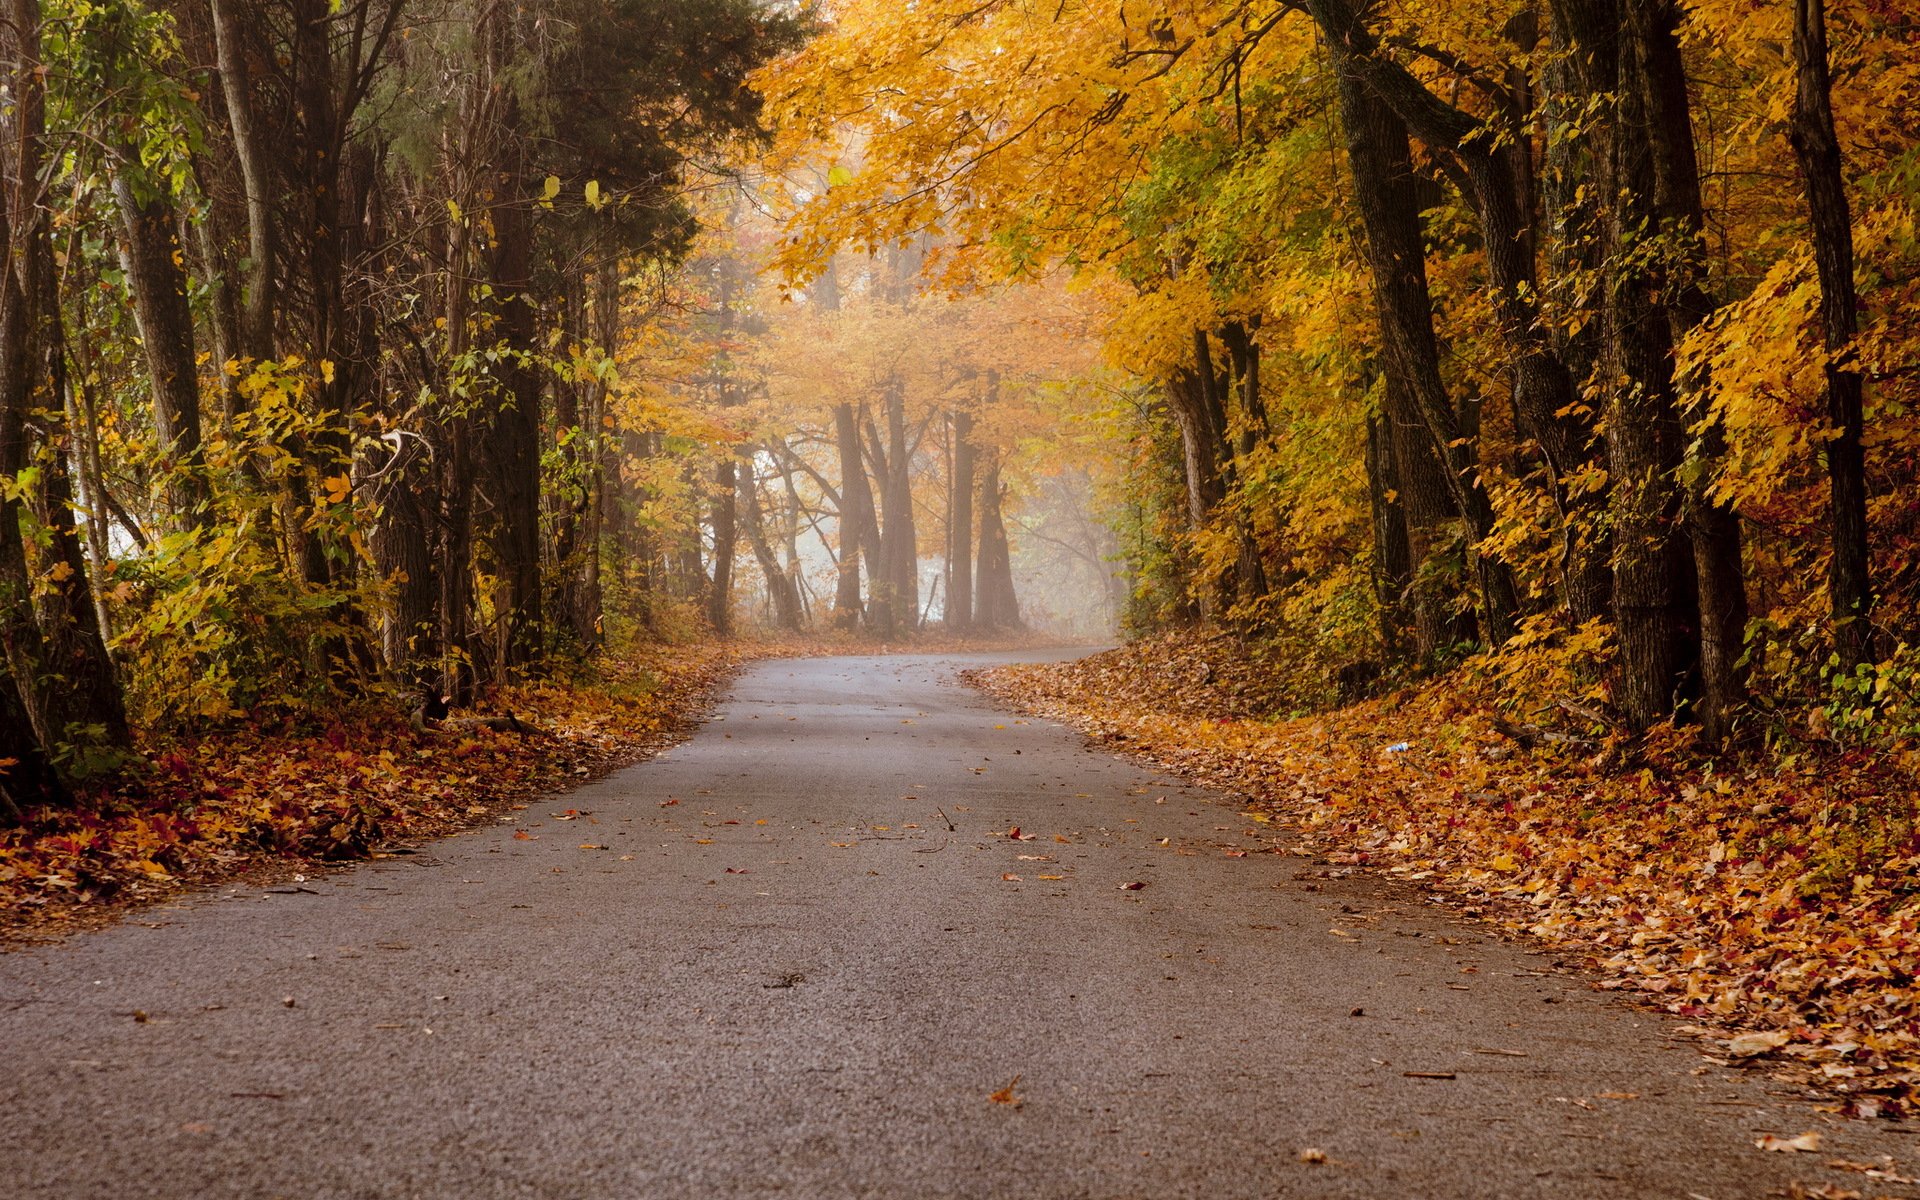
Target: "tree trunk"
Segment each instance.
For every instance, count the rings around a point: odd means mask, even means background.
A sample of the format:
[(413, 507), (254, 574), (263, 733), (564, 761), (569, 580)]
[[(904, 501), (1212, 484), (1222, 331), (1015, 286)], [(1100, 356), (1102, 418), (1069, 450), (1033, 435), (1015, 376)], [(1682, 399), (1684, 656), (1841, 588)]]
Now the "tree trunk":
[(867, 530), (874, 520), (872, 494), (862, 457), (856, 417), (851, 403), (840, 403), (833, 408), (837, 449), (841, 472), (841, 508), (838, 521), (839, 560), (833, 624), (838, 628), (849, 630), (859, 627), (864, 617), (861, 571), (864, 545), (868, 539)]
[(240, 0), (209, 0), (219, 74), (228, 125), (246, 196), (248, 264), (242, 293), (239, 354), (260, 362), (274, 357), (273, 332), (276, 307), (275, 228), (270, 198), (275, 194), (264, 150), (255, 128), (253, 91), (246, 60), (246, 25), (239, 7)]
[(1396, 659), (1402, 655), (1408, 622), (1406, 601), (1412, 582), (1412, 568), (1395, 452), (1393, 425), (1382, 415), (1369, 416), (1366, 426), (1365, 464), (1370, 502), (1372, 545), (1372, 583), (1378, 615), (1380, 639), (1387, 655)]
[(1441, 100), (1408, 71), (1379, 53), (1377, 41), (1362, 19), (1363, 8), (1349, 0), (1305, 0), (1342, 65), (1402, 119), (1408, 130), (1436, 149), (1456, 156), (1465, 167), (1470, 201), (1479, 217), (1497, 332), (1513, 364), (1515, 410), (1547, 462), (1549, 486), (1562, 516), (1564, 574), (1570, 609), (1576, 623), (1608, 613), (1608, 548), (1602, 533), (1605, 490), (1586, 485), (1580, 477), (1596, 463), (1592, 426), (1581, 416), (1576, 384), (1543, 328), (1537, 301), (1538, 289), (1530, 235), (1533, 219), (1520, 207), (1517, 156), (1530, 150), (1487, 135), (1482, 120)]
[[(531, 269), (533, 230), (519, 148), (511, 131), (497, 176), (497, 200), (491, 212), (495, 239), (488, 258), (496, 322), (493, 327), (500, 351), (494, 405), (484, 424), (483, 484), (494, 511), (489, 546), (503, 590), (502, 668), (533, 668), (543, 655), (544, 638), (539, 527), (539, 420), (543, 380), (534, 363), (539, 353)], [(510, 114), (507, 127), (517, 130), (517, 120)]]
[(776, 626), (783, 631), (796, 632), (801, 628), (799, 595), (794, 581), (783, 569), (766, 534), (758, 480), (753, 457), (747, 460), (748, 469), (740, 473), (738, 483), (739, 509), (752, 552), (761, 571), (773, 610)]
[[(1680, 476), (1683, 509), (1696, 580), (1701, 693), (1698, 712), (1705, 740), (1717, 744), (1726, 738), (1746, 701), (1745, 634), (1749, 610), (1745, 584), (1742, 535), (1738, 514), (1711, 494), (1724, 457), (1724, 430), (1711, 416), (1706, 380), (1675, 377), (1686, 444)], [(1671, 343), (1676, 346), (1711, 313), (1714, 303), (1709, 290), (1704, 208), (1685, 65), (1677, 33), (1681, 15), (1673, 0), (1633, 0), (1635, 73), (1646, 91), (1645, 109), (1654, 165), (1654, 193), (1669, 268), (1664, 290)]]
[(950, 570), (945, 624), (950, 631), (964, 632), (973, 621), (973, 494), (977, 452), (971, 441), (973, 417), (964, 410), (952, 413), (953, 475), (950, 484), (952, 499), (948, 556)]
[(1870, 569), (1863, 436), (1863, 382), (1849, 358), (1857, 328), (1853, 240), (1841, 151), (1832, 115), (1823, 0), (1794, 0), (1793, 53), (1798, 77), (1790, 135), (1800, 170), (1810, 216), (1810, 235), (1821, 292), (1820, 315), (1824, 345), (1828, 353), (1825, 376), (1827, 420), (1832, 436), (1825, 449), (1830, 492), (1829, 526), (1832, 544), (1828, 577), (1834, 644), (1842, 671), (1848, 672), (1873, 659), (1870, 617), (1874, 598)]
[(979, 513), (976, 624), (991, 629), (1018, 629), (1021, 623), (1011, 572), (1009, 546), (1002, 513), (1004, 495), (998, 457), (993, 456), (981, 478), (978, 503)]
[(124, 171), (131, 152), (123, 148), (115, 151), (123, 172), (113, 180), (113, 191), (121, 218), (124, 237), (121, 259), (133, 298), (133, 310), (151, 382), (155, 428), (165, 456), (162, 464), (170, 513), (185, 524), (203, 526), (209, 522), (207, 482), (201, 460), (202, 425), (193, 320), (189, 305), (183, 248), (177, 242), (178, 217), (172, 206), (160, 198), (141, 199)]
[[(0, 468), (13, 477), (25, 465), (30, 414), (40, 412), (41, 440), (55, 451), (42, 457), (39, 484), (32, 501), (51, 542), (43, 553), (49, 586), (35, 603), (40, 633), (23, 647), (29, 669), (15, 676), (41, 695), (25, 702), (39, 719), (38, 735), (43, 744), (78, 743), (124, 748), (130, 739), (116, 670), (106, 650), (93, 599), (84, 549), (76, 528), (72, 487), (67, 468), (65, 419), (66, 363), (53, 252), (41, 191), (46, 75), (40, 56), (39, 0), (7, 0), (4, 45), (11, 66), (14, 107), (6, 138), (12, 152), (5, 157), (6, 239), (12, 270), (3, 282), (5, 318), (0, 324), (0, 408), (12, 413), (0, 441), (11, 442)], [(10, 505), (0, 512), (12, 540), (19, 536)], [(14, 586), (25, 583), (23, 569)]]
[[(1494, 513), (1478, 474), (1474, 442), (1463, 433), (1440, 373), (1425, 266), (1424, 238), (1406, 124), (1364, 86), (1354, 69), (1340, 71), (1339, 89), (1356, 205), (1361, 211), (1386, 374), (1386, 419), (1395, 424), (1391, 442), (1402, 463), (1401, 482), (1422, 494), (1405, 512), (1409, 535), (1434, 550), (1436, 524), (1457, 513), (1464, 520), (1476, 581), (1481, 636), (1486, 645), (1496, 648), (1512, 635), (1519, 603), (1509, 565), (1475, 549), (1493, 533)], [(1423, 615), (1423, 641), (1448, 635), (1432, 623), (1440, 617), (1431, 596), (1416, 606)], [(1451, 498), (1450, 513), (1425, 492), (1435, 476)], [(1412, 568), (1417, 577), (1423, 573), (1418, 550)]]
[(887, 563), (895, 614), (910, 631), (918, 627), (920, 610), (917, 524), (912, 491), (912, 453), (908, 445), (904, 385), (897, 384), (889, 389), (886, 410), (888, 446), (886, 484), (886, 526), (883, 536), (883, 556)]
[(732, 580), (734, 560), (737, 548), (736, 498), (737, 488), (737, 462), (730, 454), (721, 460), (715, 470), (712, 523), (714, 545), (711, 588), (707, 596), (709, 621), (717, 635), (725, 637), (732, 633)]

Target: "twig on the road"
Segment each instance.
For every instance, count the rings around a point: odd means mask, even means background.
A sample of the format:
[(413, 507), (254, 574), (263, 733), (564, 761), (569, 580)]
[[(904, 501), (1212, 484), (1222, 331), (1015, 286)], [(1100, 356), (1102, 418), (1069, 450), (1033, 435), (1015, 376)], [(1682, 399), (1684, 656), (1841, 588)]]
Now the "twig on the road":
[(934, 853), (945, 849), (950, 839), (943, 839), (942, 843), (938, 846), (929, 848), (923, 848), (912, 851), (915, 853)]
[(936, 811), (945, 823), (949, 832), (957, 832), (957, 828), (942, 808), (937, 807)]

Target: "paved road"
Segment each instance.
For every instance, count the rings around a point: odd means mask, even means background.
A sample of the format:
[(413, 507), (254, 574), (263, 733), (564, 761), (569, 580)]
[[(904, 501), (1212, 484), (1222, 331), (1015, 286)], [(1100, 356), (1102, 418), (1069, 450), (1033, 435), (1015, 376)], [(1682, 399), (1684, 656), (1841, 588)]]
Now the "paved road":
[[(493, 827), (279, 892), (204, 896), (53, 948), (0, 956), (0, 1197), (15, 1197), (1535, 1197), (1758, 1197), (1799, 1180), (1911, 1193), (1826, 1169), (1828, 1158), (1920, 1153), (1920, 1138), (1828, 1117), (1703, 1062), (1656, 1018), (1636, 1014), (1486, 932), (1379, 881), (1317, 879), (1308, 860), (1267, 851), (1231, 802), (1087, 748), (1070, 732), (1007, 714), (953, 680), (957, 659), (886, 657), (765, 663), (746, 674), (715, 719), (685, 746)], [(1821, 1154), (1760, 1153), (1757, 1135), (1825, 1131)]]

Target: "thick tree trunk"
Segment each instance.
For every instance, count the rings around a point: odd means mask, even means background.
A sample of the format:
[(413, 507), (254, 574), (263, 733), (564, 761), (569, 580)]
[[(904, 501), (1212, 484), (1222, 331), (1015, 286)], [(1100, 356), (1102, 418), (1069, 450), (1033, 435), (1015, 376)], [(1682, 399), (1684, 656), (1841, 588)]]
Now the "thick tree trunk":
[[(57, 450), (42, 457), (39, 483), (32, 501), (50, 540), (43, 553), (47, 588), (34, 600), (40, 634), (24, 643), (27, 671), (15, 667), (17, 680), (40, 695), (23, 700), (38, 719), (38, 736), (46, 746), (66, 742), (124, 747), (129, 741), (125, 709), (114, 665), (107, 653), (90, 585), (85, 552), (78, 533), (66, 454), (66, 360), (52, 246), (41, 200), (46, 77), (39, 50), (39, 0), (6, 0), (7, 30), (0, 37), (11, 70), (14, 106), (5, 139), (6, 241), (12, 269), (0, 285), (5, 313), (0, 322), (0, 405), (10, 415), (0, 441), (8, 443), (0, 469), (13, 476), (27, 464), (29, 413), (41, 413), (41, 440)], [(0, 514), (9, 529), (0, 540), (13, 541), (20, 537), (9, 505)], [(24, 559), (10, 590), (23, 597)], [(0, 559), (14, 559), (11, 547), (0, 551)]]
[(887, 439), (885, 498), (885, 528), (882, 535), (882, 549), (895, 617), (910, 631), (918, 627), (920, 610), (917, 524), (912, 495), (912, 454), (908, 444), (904, 386), (897, 384), (889, 388), (886, 407)]
[(1435, 148), (1456, 155), (1465, 168), (1470, 201), (1479, 218), (1498, 334), (1512, 362), (1516, 412), (1546, 459), (1549, 485), (1562, 516), (1564, 574), (1571, 613), (1576, 622), (1608, 614), (1608, 547), (1601, 533), (1605, 491), (1583, 485), (1579, 477), (1596, 463), (1592, 426), (1582, 416), (1576, 383), (1545, 332), (1537, 301), (1538, 289), (1530, 235), (1532, 217), (1519, 204), (1518, 157), (1529, 149), (1487, 135), (1481, 120), (1443, 101), (1406, 70), (1379, 53), (1376, 39), (1361, 18), (1366, 7), (1347, 0), (1305, 0), (1345, 70), (1350, 70), (1405, 123), (1407, 129)]
[(833, 408), (837, 449), (841, 473), (841, 509), (838, 515), (839, 562), (833, 624), (838, 628), (851, 630), (862, 625), (865, 614), (862, 599), (862, 569), (863, 547), (869, 539), (868, 529), (874, 521), (872, 493), (862, 458), (857, 420), (851, 403), (840, 403)]
[(1395, 451), (1393, 425), (1382, 415), (1369, 416), (1366, 427), (1365, 464), (1368, 482), (1372, 540), (1372, 583), (1378, 615), (1380, 640), (1388, 656), (1397, 658), (1403, 655), (1408, 622), (1407, 601), (1412, 582), (1412, 567)]
[(539, 354), (535, 304), (531, 289), (532, 228), (523, 170), (515, 154), (509, 153), (498, 172), (497, 201), (493, 209), (494, 242), (489, 255), (489, 271), (494, 293), (495, 332), (500, 350), (496, 402), (484, 423), (483, 485), (494, 513), (488, 543), (502, 586), (501, 667), (509, 669), (533, 668), (543, 655), (544, 641), (539, 524), (539, 420), (543, 380), (533, 362)]
[[(121, 259), (133, 299), (133, 310), (151, 382), (155, 429), (165, 455), (162, 464), (170, 513), (185, 525), (205, 525), (209, 520), (207, 482), (201, 459), (202, 425), (193, 320), (188, 297), (183, 248), (177, 243), (178, 216), (170, 204), (159, 198), (141, 199), (124, 173), (116, 177), (112, 187), (122, 221), (124, 238)], [(123, 149), (115, 155), (124, 169), (131, 152)]]
[(1823, 0), (1794, 0), (1793, 53), (1798, 76), (1790, 135), (1801, 173), (1810, 216), (1810, 235), (1821, 292), (1820, 311), (1823, 341), (1828, 354), (1825, 376), (1827, 418), (1832, 437), (1825, 447), (1830, 493), (1829, 527), (1832, 543), (1828, 580), (1835, 651), (1843, 670), (1850, 671), (1873, 658), (1870, 620), (1874, 597), (1870, 571), (1863, 438), (1863, 383), (1848, 358), (1857, 329), (1853, 239), (1842, 157), (1832, 114)]
[(1698, 691), (1697, 577), (1684, 523), (1678, 475), (1685, 446), (1672, 373), (1673, 345), (1658, 251), (1663, 225), (1655, 191), (1656, 154), (1649, 125), (1648, 34), (1640, 15), (1641, 0), (1565, 0), (1574, 21), (1574, 55), (1589, 102), (1601, 107), (1597, 185), (1603, 200), (1604, 287), (1607, 328), (1604, 367), (1608, 380), (1606, 407), (1613, 546), (1615, 622), (1620, 668), (1614, 699), (1631, 726), (1642, 729), (1675, 713), (1677, 703)]
[[(0, 765), (0, 796), (0, 827), (19, 823), (27, 810), (36, 807), (64, 808), (70, 801), (70, 797), (34, 732), (34, 727), (14, 678), (11, 674), (0, 676)], [(5, 582), (0, 581), (0, 605), (6, 604)], [(0, 520), (8, 514), (0, 511)]]
[[(1361, 212), (1385, 363), (1388, 420), (1396, 424), (1391, 441), (1402, 464), (1401, 482), (1423, 493), (1405, 512), (1409, 535), (1421, 543), (1420, 550), (1437, 549), (1435, 528), (1455, 513), (1464, 520), (1475, 575), (1481, 639), (1495, 648), (1513, 634), (1518, 605), (1516, 587), (1508, 564), (1473, 549), (1493, 533), (1494, 513), (1477, 471), (1475, 446), (1461, 428), (1441, 376), (1426, 272), (1418, 193), (1405, 123), (1363, 85), (1355, 70), (1340, 71), (1340, 95), (1356, 204)], [(1434, 623), (1439, 617), (1434, 596), (1417, 605), (1424, 616), (1423, 642), (1450, 635)], [(1444, 508), (1425, 494), (1427, 481), (1435, 477), (1452, 501)], [(1418, 549), (1412, 570), (1422, 573)]]
[(1458, 590), (1445, 565), (1457, 538), (1451, 527), (1458, 515), (1431, 437), (1400, 381), (1391, 373), (1385, 379), (1384, 421), (1391, 427), (1391, 444), (1402, 504), (1417, 655), (1424, 665), (1433, 665), (1448, 648), (1472, 640), (1475, 630), (1471, 614), (1454, 603)]
[(973, 494), (977, 452), (971, 440), (973, 417), (964, 410), (952, 413), (953, 475), (950, 484), (952, 499), (948, 555), (950, 570), (945, 624), (950, 631), (965, 631), (973, 622)]
[[(1749, 610), (1745, 584), (1741, 527), (1737, 513), (1711, 494), (1724, 457), (1724, 431), (1707, 410), (1709, 393), (1704, 380), (1675, 377), (1686, 445), (1680, 476), (1683, 509), (1696, 578), (1701, 694), (1698, 711), (1705, 739), (1718, 744), (1726, 738), (1746, 700), (1745, 633)], [(1704, 209), (1686, 71), (1677, 33), (1681, 15), (1673, 0), (1632, 0), (1635, 75), (1646, 92), (1645, 108), (1654, 168), (1654, 190), (1668, 268), (1664, 289), (1671, 342), (1675, 346), (1711, 314), (1714, 302), (1709, 291)]]
[(991, 458), (980, 480), (978, 504), (979, 514), (978, 561), (976, 576), (977, 598), (975, 608), (975, 624), (986, 628), (1017, 629), (1022, 625), (1011, 573), (1010, 549), (1003, 519), (1004, 490), (1000, 480), (1000, 464), (996, 456)]

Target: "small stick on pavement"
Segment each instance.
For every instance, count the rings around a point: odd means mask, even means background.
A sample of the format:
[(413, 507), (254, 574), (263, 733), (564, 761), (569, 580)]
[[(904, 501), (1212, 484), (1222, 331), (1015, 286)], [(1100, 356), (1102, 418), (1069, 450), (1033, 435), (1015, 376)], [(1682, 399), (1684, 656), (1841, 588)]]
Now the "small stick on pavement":
[(949, 817), (945, 814), (944, 809), (937, 807), (936, 811), (945, 823), (950, 832), (957, 832), (957, 828)]

